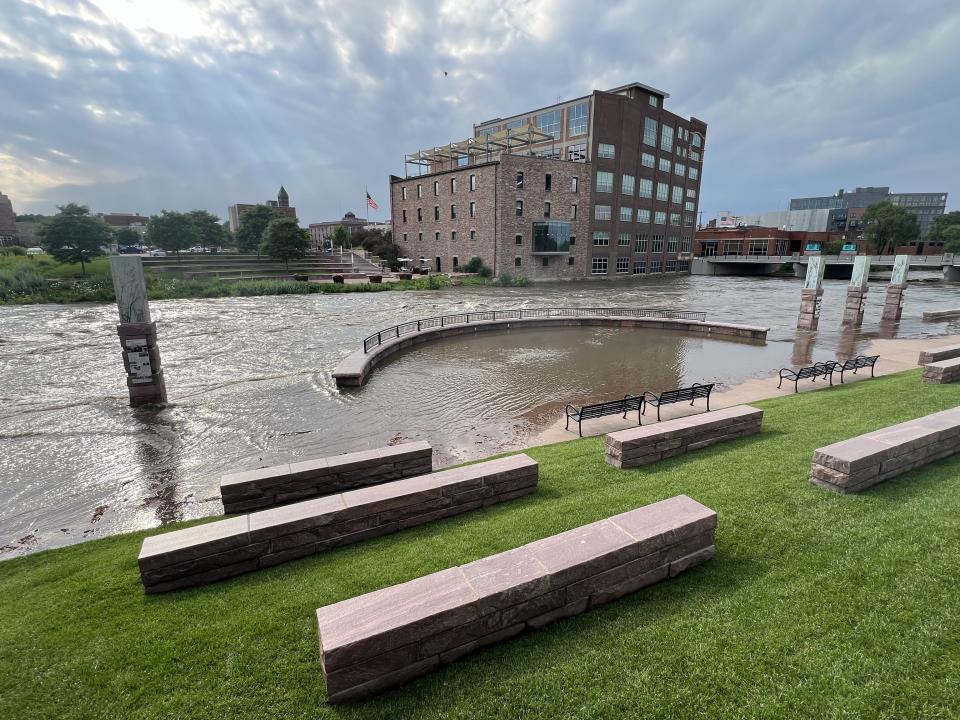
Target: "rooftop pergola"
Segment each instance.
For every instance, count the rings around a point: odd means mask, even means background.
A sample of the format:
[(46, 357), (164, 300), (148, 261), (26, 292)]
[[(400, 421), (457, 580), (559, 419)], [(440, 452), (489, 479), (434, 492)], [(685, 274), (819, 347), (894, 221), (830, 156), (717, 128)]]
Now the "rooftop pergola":
[(443, 167), (444, 163), (449, 162), (453, 168), (459, 159), (464, 157), (478, 159), (485, 155), (489, 161), (491, 154), (505, 151), (510, 154), (516, 148), (528, 148), (533, 145), (545, 142), (552, 142), (556, 139), (552, 134), (543, 132), (530, 123), (527, 127), (500, 130), (483, 136), (419, 151), (405, 156), (405, 164), (431, 168)]

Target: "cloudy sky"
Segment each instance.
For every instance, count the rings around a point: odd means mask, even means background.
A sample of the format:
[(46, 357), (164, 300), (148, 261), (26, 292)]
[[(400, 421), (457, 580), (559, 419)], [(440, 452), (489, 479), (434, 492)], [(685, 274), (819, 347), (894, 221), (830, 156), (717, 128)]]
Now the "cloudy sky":
[(266, 201), (284, 183), (304, 224), (362, 210), (364, 187), (380, 202), (380, 219), (388, 213), (387, 176), (403, 172), (403, 153), (470, 136), (473, 123), (636, 81), (669, 91), (668, 109), (709, 123), (701, 206), (706, 220), (722, 209), (752, 213), (783, 208), (790, 196), (826, 194), (858, 185), (890, 185), (896, 191), (948, 191), (948, 209), (960, 208), (960, 91), (960, 3), (955, 0), (814, 0), (585, 2), (581, 0), (390, 0), (0, 0), (0, 191), (10, 195), (18, 212), (47, 212), (72, 199), (101, 212), (206, 208), (224, 218), (229, 203)]

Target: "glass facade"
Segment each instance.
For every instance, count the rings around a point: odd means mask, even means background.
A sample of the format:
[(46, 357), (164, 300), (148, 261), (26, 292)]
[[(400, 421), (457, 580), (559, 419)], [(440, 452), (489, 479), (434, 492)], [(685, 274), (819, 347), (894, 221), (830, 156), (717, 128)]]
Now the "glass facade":
[(565, 254), (569, 252), (570, 246), (570, 223), (554, 220), (542, 222), (533, 222), (533, 254)]
[(568, 136), (573, 136), (586, 134), (588, 129), (589, 109), (589, 103), (585, 102), (573, 106), (568, 109)]

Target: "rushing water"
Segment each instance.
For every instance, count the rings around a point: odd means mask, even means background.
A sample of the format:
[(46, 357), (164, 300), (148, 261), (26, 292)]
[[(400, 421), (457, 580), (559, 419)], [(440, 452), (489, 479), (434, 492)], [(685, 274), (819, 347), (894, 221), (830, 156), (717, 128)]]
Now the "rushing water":
[[(222, 512), (217, 487), (221, 473), (293, 457), (333, 454), (409, 439), (428, 439), (435, 448), (437, 464), (447, 464), (519, 446), (543, 424), (559, 418), (563, 404), (706, 380), (729, 384), (785, 366), (853, 354), (877, 336), (915, 337), (959, 331), (945, 323), (920, 323), (920, 311), (960, 306), (960, 287), (939, 283), (910, 285), (903, 321), (893, 328), (879, 326), (882, 285), (873, 286), (863, 330), (842, 332), (839, 326), (845, 283), (826, 281), (820, 332), (795, 331), (800, 282), (773, 278), (693, 277), (673, 282), (552, 284), (527, 288), (459, 288), (437, 291), (160, 301), (151, 303), (171, 405), (163, 410), (129, 409), (113, 305), (24, 306), (0, 308), (0, 557), (71, 543), (85, 538)], [(709, 319), (770, 326), (766, 346), (687, 337), (677, 333), (603, 328), (566, 328), (497, 332), (451, 338), (401, 353), (375, 370), (364, 388), (338, 391), (329, 372), (371, 332), (408, 319), (470, 310), (562, 306), (575, 307), (645, 307), (707, 311)]]

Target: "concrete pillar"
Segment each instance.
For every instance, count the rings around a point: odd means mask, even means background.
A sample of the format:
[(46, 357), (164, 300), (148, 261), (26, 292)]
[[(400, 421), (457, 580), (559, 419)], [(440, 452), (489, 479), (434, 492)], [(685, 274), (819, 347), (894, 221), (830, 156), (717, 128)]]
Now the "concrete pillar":
[(862, 323), (864, 312), (864, 303), (868, 290), (868, 282), (870, 263), (870, 256), (857, 256), (854, 260), (851, 282), (847, 289), (847, 293), (842, 325), (860, 327)]
[(166, 403), (167, 398), (156, 335), (156, 324), (151, 320), (141, 257), (134, 255), (110, 256), (111, 273), (121, 321), (117, 328), (123, 353), (123, 362), (127, 375), (127, 384), (131, 406)]
[(886, 295), (881, 320), (891, 322), (899, 321), (901, 317), (904, 298), (906, 288), (910, 257), (906, 255), (896, 255), (891, 280), (886, 290)]
[(801, 304), (797, 327), (801, 329), (814, 330), (818, 328), (821, 300), (823, 291), (821, 286), (826, 264), (823, 256), (811, 256), (808, 262), (805, 282), (801, 294)]

